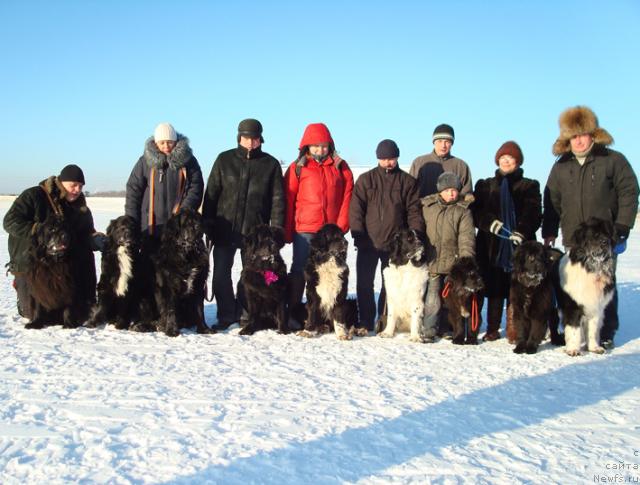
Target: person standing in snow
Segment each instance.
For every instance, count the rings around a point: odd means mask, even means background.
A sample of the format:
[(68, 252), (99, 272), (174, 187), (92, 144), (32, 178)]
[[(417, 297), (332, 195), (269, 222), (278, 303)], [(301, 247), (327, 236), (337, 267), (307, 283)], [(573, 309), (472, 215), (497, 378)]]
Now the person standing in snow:
[[(507, 141), (496, 152), (495, 163), (498, 167), (494, 177), (480, 180), (476, 183), (474, 194), (475, 200), (471, 207), (473, 212), (475, 225), (478, 229), (476, 240), (477, 259), (486, 287), (487, 307), (487, 329), (482, 340), (491, 341), (499, 338), (504, 301), (508, 302), (512, 268), (511, 261), (515, 247), (525, 241), (536, 239), (535, 233), (540, 226), (542, 218), (540, 185), (538, 181), (524, 177), (521, 166), (524, 160), (520, 146), (515, 141)], [(507, 334), (510, 340), (515, 340), (514, 329), (509, 311), (507, 317)]]
[[(565, 110), (559, 117), (560, 134), (553, 146), (553, 154), (558, 157), (550, 172), (546, 185), (542, 232), (545, 245), (553, 246), (561, 228), (564, 248), (571, 248), (573, 234), (578, 225), (593, 216), (614, 224), (617, 243), (614, 258), (615, 269), (618, 254), (626, 248), (626, 241), (635, 222), (638, 208), (638, 182), (634, 170), (623, 154), (609, 148), (614, 139), (607, 131), (600, 127), (595, 113), (587, 106), (577, 106)], [(613, 347), (615, 334), (619, 326), (617, 285), (612, 300), (605, 310), (603, 326), (600, 335), (600, 345), (608, 349)]]
[(349, 229), (349, 206), (353, 189), (353, 175), (348, 165), (336, 152), (334, 142), (327, 126), (322, 123), (312, 123), (306, 127), (299, 145), (299, 154), (297, 159), (290, 164), (284, 176), (286, 201), (285, 218), (285, 242), (293, 242), (293, 258), (289, 278), (289, 310), (301, 302), (305, 287), (304, 270), (309, 251), (309, 243), (313, 235), (326, 224), (331, 223), (338, 225), (345, 234)]
[(153, 137), (147, 139), (144, 146), (144, 152), (135, 165), (129, 177), (126, 187), (125, 214), (139, 222), (142, 232), (159, 237), (163, 227), (172, 214), (177, 213), (182, 207), (197, 210), (201, 205), (203, 193), (203, 179), (200, 167), (190, 148), (188, 138), (177, 132), (170, 123), (159, 123), (155, 129)]
[(260, 148), (264, 142), (262, 125), (257, 119), (245, 119), (239, 123), (237, 137), (237, 147), (220, 153), (214, 163), (208, 179), (203, 206), (203, 217), (207, 238), (213, 242), (213, 291), (217, 305), (217, 328), (224, 329), (241, 319), (245, 307), (243, 289), (239, 286), (235, 297), (231, 275), (236, 251), (242, 248), (243, 238), (256, 226), (260, 224), (282, 227), (284, 216), (284, 200), (282, 170), (278, 161)]
[(417, 157), (413, 162), (408, 173), (418, 180), (419, 194), (421, 198), (438, 192), (437, 189), (437, 178), (444, 172), (452, 172), (458, 175), (462, 184), (460, 195), (463, 196), (472, 192), (472, 180), (470, 170), (467, 164), (463, 160), (453, 156), (450, 151), (455, 139), (454, 129), (449, 124), (440, 124), (434, 129), (432, 140), (434, 147), (433, 151), (429, 154)]
[(95, 231), (93, 217), (82, 192), (85, 182), (84, 174), (81, 168), (73, 164), (64, 167), (58, 176), (50, 176), (38, 185), (25, 190), (16, 198), (4, 217), (3, 226), (8, 235), (9, 259), (8, 267), (15, 277), (14, 284), (17, 294), (18, 311), (21, 316), (31, 319), (32, 313), (29, 303), (29, 294), (25, 274), (28, 268), (28, 253), (31, 237), (38, 225), (44, 223), (49, 216), (60, 216), (67, 222), (71, 232), (70, 246), (74, 254), (74, 281), (76, 285), (75, 301), (83, 311), (78, 317), (80, 322), (86, 319), (91, 305), (95, 302), (96, 288), (96, 272), (93, 251), (102, 249), (106, 239), (106, 235)]
[[(414, 230), (422, 237), (425, 232), (425, 225), (421, 213), (416, 180), (398, 166), (399, 148), (393, 140), (385, 139), (380, 142), (375, 150), (378, 164), (375, 168), (359, 176), (355, 184), (349, 210), (349, 222), (357, 253), (356, 261), (357, 295), (360, 323), (359, 327), (373, 331), (376, 314), (376, 305), (374, 297), (374, 279), (378, 261), (381, 265), (381, 273), (389, 264), (389, 247), (395, 233), (399, 230), (407, 227)], [(382, 315), (385, 303), (385, 291), (383, 282), (377, 306), (377, 314)]]

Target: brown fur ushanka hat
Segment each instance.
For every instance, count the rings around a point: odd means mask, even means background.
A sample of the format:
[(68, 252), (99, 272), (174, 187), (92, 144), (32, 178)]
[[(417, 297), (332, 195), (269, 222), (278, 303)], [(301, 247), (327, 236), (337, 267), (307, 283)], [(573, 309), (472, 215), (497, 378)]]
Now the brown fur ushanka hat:
[(558, 156), (571, 151), (570, 140), (573, 136), (584, 134), (589, 134), (592, 136), (594, 143), (600, 144), (606, 146), (613, 143), (613, 138), (607, 131), (599, 127), (598, 119), (593, 111), (589, 108), (585, 106), (576, 106), (565, 110), (559, 117), (560, 134), (553, 146), (553, 154)]

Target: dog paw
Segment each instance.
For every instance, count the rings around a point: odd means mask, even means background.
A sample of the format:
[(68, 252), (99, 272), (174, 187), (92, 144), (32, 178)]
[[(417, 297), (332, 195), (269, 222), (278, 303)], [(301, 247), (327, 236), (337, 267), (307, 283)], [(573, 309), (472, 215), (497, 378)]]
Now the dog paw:
[(478, 341), (477, 337), (468, 337), (465, 342), (465, 345), (478, 345)]
[(354, 329), (353, 333), (355, 336), (364, 337), (368, 336), (369, 332), (366, 328), (360, 327), (362, 328), (358, 328)]
[(538, 347), (537, 345), (528, 345), (526, 348), (526, 353), (529, 354), (533, 354), (537, 353)]
[(418, 335), (412, 335), (411, 337), (410, 335), (409, 341), (415, 343), (422, 343), (423, 341), (423, 339)]
[(521, 354), (525, 352), (526, 351), (526, 347), (524, 343), (518, 343), (513, 350), (513, 352), (517, 354)]
[(83, 324), (84, 329), (85, 328), (94, 329), (98, 327), (99, 323), (94, 321), (89, 321)]
[(347, 340), (352, 340), (352, 336), (348, 334), (341, 334), (343, 335), (338, 335), (338, 340), (346, 341)]
[(464, 345), (465, 341), (464, 342), (464, 337), (457, 337), (452, 339), (452, 343), (456, 345)]
[(590, 352), (598, 354), (602, 354), (605, 353), (605, 349), (604, 348), (600, 346), (595, 346), (597, 347), (591, 347), (588, 349), (589, 351)]
[(172, 337), (177, 337), (179, 334), (180, 336), (180, 331), (177, 327), (173, 326), (168, 326), (165, 330), (164, 332), (167, 336)]
[(314, 332), (309, 331), (305, 330), (301, 330), (296, 333), (297, 336), (308, 338), (312, 338), (316, 337), (316, 333)]
[(557, 346), (564, 346), (565, 344), (565, 339), (564, 334), (559, 334), (555, 335), (551, 335), (551, 341), (552, 345)]
[(379, 337), (386, 338), (393, 338), (394, 335), (385, 331), (382, 331), (384, 332), (378, 334)]
[(39, 322), (32, 322), (25, 325), (26, 330), (27, 329), (40, 329), (44, 328), (45, 325), (43, 323)]
[(127, 322), (118, 322), (115, 324), (115, 328), (118, 330), (128, 330), (129, 328), (129, 323)]
[(565, 349), (565, 353), (570, 356), (574, 357), (576, 356), (580, 356), (581, 354), (580, 350), (574, 349)]

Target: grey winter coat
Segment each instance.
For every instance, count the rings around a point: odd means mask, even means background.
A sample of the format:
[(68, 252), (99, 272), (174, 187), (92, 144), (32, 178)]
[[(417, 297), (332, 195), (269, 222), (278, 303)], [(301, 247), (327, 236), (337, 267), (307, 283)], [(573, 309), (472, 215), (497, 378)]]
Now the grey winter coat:
[[(189, 146), (189, 140), (179, 133), (176, 145), (169, 155), (160, 152), (155, 143), (153, 136), (146, 140), (144, 152), (132, 170), (126, 186), (125, 214), (130, 216), (139, 221), (142, 231), (147, 231), (149, 224), (150, 193), (151, 171), (155, 168), (154, 179), (154, 208), (155, 230), (158, 235), (163, 226), (172, 214), (178, 203), (180, 208), (187, 208), (198, 210), (202, 201), (204, 185), (201, 169)], [(177, 200), (179, 189), (179, 180), (182, 167), (186, 169), (186, 177), (180, 200)]]
[(284, 210), (285, 206), (282, 171), (280, 164), (276, 159), (258, 148), (249, 152), (243, 147), (239, 147), (220, 153), (214, 163), (208, 179), (203, 208), (203, 214), (205, 229), (209, 238), (217, 245), (242, 245), (243, 238), (251, 229), (259, 224), (266, 224), (282, 227), (284, 223)]
[(433, 194), (421, 199), (423, 216), (426, 223), (427, 242), (429, 261), (429, 273), (434, 274), (448, 274), (455, 260), (462, 257), (475, 257), (475, 231), (472, 214), (469, 208), (471, 198), (459, 199), (455, 202), (445, 203), (438, 194)]
[(458, 175), (461, 181), (462, 187), (460, 191), (461, 196), (471, 193), (473, 187), (471, 173), (467, 164), (463, 160), (449, 154), (445, 157), (438, 157), (434, 151), (429, 154), (418, 157), (413, 161), (409, 171), (410, 175), (417, 179), (419, 188), (419, 196), (422, 197), (437, 193), (437, 180), (440, 174), (447, 172), (452, 172)]
[(545, 202), (542, 231), (542, 237), (557, 237), (559, 225), (562, 231), (564, 245), (570, 247), (572, 243), (572, 235), (579, 224), (591, 217), (597, 217), (629, 228), (633, 227), (638, 209), (638, 181), (632, 167), (624, 156), (618, 152), (596, 143), (591, 150), (582, 166), (571, 152), (561, 155), (552, 168), (545, 191)]
[(350, 203), (349, 216), (349, 223), (355, 246), (359, 248), (367, 248), (374, 247), (379, 250), (387, 251), (395, 233), (400, 229), (408, 227), (415, 230), (420, 234), (424, 234), (425, 229), (421, 209), (416, 180), (397, 166), (391, 170), (387, 170), (379, 166), (362, 174), (356, 182)]

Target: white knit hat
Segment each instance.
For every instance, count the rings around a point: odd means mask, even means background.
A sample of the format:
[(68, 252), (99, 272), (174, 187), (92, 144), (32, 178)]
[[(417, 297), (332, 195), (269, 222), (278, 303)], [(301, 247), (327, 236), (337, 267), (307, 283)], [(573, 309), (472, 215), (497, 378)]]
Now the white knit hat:
[(171, 124), (164, 122), (166, 123), (161, 123), (156, 126), (154, 133), (154, 141), (158, 142), (159, 141), (163, 141), (167, 140), (172, 141), (177, 141), (177, 134), (175, 130)]

